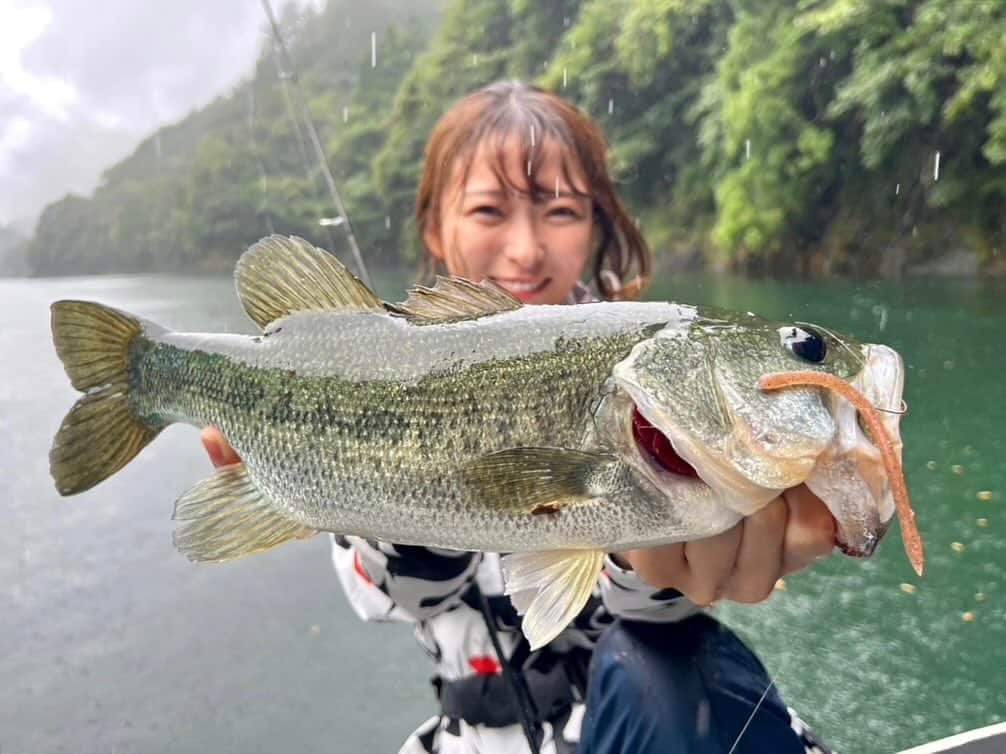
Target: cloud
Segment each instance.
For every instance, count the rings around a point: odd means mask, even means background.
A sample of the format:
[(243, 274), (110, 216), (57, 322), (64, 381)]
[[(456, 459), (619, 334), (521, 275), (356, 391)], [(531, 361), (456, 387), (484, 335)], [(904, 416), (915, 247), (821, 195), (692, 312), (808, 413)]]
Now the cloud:
[(29, 4), (21, 0), (0, 0), (0, 223), (35, 216), (44, 204), (72, 191), (87, 193), (94, 187), (102, 170), (126, 155), (158, 125), (171, 122), (224, 93), (251, 71), (257, 53), (265, 39), (265, 20), (260, 4), (251, 0), (177, 0), (173, 2), (138, 2), (131, 0), (37, 0)]

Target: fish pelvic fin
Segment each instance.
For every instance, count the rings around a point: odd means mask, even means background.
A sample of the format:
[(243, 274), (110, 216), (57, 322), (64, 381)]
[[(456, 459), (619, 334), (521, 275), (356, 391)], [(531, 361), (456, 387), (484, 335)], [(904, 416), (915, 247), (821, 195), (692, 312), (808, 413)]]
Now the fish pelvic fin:
[(235, 271), (235, 284), (242, 306), (249, 317), (264, 329), (271, 323), (294, 312), (340, 309), (385, 310), (382, 302), (366, 285), (352, 274), (336, 257), (301, 238), (272, 235), (255, 242), (239, 259)]
[(592, 593), (603, 563), (604, 551), (585, 549), (511, 553), (503, 557), (502, 564), (506, 594), (510, 596), (514, 606), (523, 617), (522, 628), (532, 650), (540, 648), (558, 636), (583, 608)]
[(51, 305), (51, 330), (56, 351), (73, 386), (86, 394), (77, 401), (64, 419), (55, 437), (49, 456), (51, 473), (60, 495), (71, 495), (87, 490), (113, 474), (124, 466), (164, 428), (150, 425), (135, 415), (129, 396), (129, 344), (137, 337), (143, 337), (143, 327), (139, 319), (121, 311), (92, 302), (62, 300)]
[(273, 547), (290, 539), (307, 538), (317, 531), (285, 517), (259, 491), (249, 476), (243, 462), (220, 468), (185, 493), (176, 501), (173, 519), (182, 523), (173, 534), (173, 541), (177, 549), (194, 562), (221, 562)]
[(464, 468), (464, 482), (468, 491), (477, 502), (489, 509), (521, 513), (555, 512), (566, 505), (585, 501), (601, 496), (618, 485), (623, 466), (615, 457), (601, 453), (559, 448), (539, 447), (518, 447), (495, 452), (471, 462)]

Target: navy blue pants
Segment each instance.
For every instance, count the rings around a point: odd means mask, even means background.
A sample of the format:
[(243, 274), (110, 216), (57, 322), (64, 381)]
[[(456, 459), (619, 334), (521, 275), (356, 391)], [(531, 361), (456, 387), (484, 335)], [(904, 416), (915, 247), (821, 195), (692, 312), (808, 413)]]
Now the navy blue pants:
[(770, 681), (764, 666), (733, 632), (705, 614), (678, 623), (658, 624), (617, 621), (601, 636), (591, 663), (584, 720), (577, 754), (729, 754), (804, 754), (808, 751), (828, 752), (809, 732), (795, 731), (789, 711), (773, 687), (765, 694)]

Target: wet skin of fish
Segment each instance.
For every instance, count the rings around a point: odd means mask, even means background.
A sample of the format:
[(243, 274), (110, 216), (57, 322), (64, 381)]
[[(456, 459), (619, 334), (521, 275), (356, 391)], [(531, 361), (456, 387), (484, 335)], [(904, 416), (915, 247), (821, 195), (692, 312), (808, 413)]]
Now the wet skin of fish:
[[(602, 303), (571, 306), (525, 306), (498, 287), (447, 278), (432, 289), (415, 289), (400, 306), (382, 303), (331, 256), (301, 240), (272, 236), (249, 248), (238, 264), (235, 281), (245, 310), (264, 330), (258, 336), (176, 333), (99, 304), (64, 300), (53, 305), (53, 340), (74, 386), (84, 393), (63, 422), (50, 454), (53, 476), (62, 495), (84, 491), (119, 469), (171, 422), (218, 425), (243, 461), (219, 470), (177, 500), (175, 544), (194, 561), (225, 560), (323, 530), (407, 544), (504, 552), (508, 592), (525, 615), (524, 631), (537, 647), (553, 638), (580, 609), (596, 579), (603, 553), (712, 536), (729, 528), (789, 487), (806, 482), (836, 516), (841, 547), (854, 554), (870, 554), (894, 514), (889, 479), (853, 408), (815, 386), (763, 392), (757, 382), (766, 373), (804, 369), (838, 376), (877, 406), (900, 405), (904, 370), (896, 352), (807, 325), (769, 322), (753, 315), (665, 303)], [(897, 413), (882, 420), (900, 455)]]

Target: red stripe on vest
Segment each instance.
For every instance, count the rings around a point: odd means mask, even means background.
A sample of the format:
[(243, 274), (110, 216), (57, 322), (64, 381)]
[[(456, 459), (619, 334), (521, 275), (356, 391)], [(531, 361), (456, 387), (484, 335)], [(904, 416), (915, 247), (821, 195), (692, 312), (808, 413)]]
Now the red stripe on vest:
[(493, 675), (499, 673), (501, 668), (499, 662), (493, 657), (486, 655), (476, 655), (468, 658), (468, 662), (470, 666), (477, 674), (484, 675)]
[(354, 550), (353, 566), (354, 570), (366, 583), (371, 584), (373, 583), (370, 577), (364, 569), (361, 562), (359, 552)]

